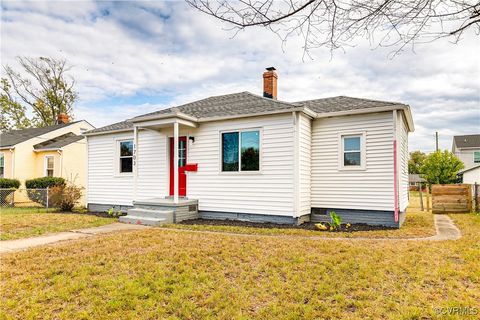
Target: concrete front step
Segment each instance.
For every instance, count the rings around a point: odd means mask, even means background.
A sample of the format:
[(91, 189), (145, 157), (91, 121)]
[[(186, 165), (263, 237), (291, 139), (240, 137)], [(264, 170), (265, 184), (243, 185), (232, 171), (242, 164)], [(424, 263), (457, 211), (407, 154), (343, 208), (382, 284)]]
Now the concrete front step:
[(158, 209), (154, 209), (136, 208), (137, 207), (130, 209), (127, 210), (128, 215), (144, 217), (153, 218), (162, 218), (167, 220), (171, 222), (173, 222), (173, 210)]
[(163, 218), (156, 218), (140, 216), (126, 215), (128, 216), (121, 216), (119, 219), (120, 222), (130, 224), (144, 225), (151, 226), (155, 226), (163, 224), (170, 223), (167, 219)]

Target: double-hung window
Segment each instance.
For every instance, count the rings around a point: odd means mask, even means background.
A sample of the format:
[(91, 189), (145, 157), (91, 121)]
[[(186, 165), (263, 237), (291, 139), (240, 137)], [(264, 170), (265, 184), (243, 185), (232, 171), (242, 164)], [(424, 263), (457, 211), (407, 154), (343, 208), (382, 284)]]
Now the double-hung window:
[(474, 163), (480, 163), (480, 151), (474, 151)]
[(347, 135), (342, 135), (341, 137), (340, 162), (340, 167), (344, 169), (365, 169), (365, 161), (364, 134), (349, 134)]
[(0, 153), (0, 178), (3, 178), (4, 176), (5, 166), (4, 162), (5, 163), (4, 157), (4, 153)]
[(48, 177), (53, 177), (54, 175), (54, 156), (45, 156), (45, 176)]
[(129, 173), (133, 172), (133, 140), (124, 140), (118, 142), (119, 144), (119, 172), (122, 173)]
[(222, 152), (222, 163), (221, 167), (223, 172), (251, 172), (260, 171), (260, 130), (241, 130), (237, 131), (225, 132), (221, 134)]

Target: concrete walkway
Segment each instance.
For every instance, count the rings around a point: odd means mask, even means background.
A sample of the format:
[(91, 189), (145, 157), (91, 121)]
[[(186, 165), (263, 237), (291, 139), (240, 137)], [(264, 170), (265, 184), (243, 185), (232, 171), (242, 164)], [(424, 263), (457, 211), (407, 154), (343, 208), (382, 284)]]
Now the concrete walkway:
[(138, 230), (149, 228), (145, 226), (139, 225), (116, 223), (91, 228), (71, 230), (69, 231), (35, 237), (21, 239), (2, 241), (0, 243), (0, 254), (3, 253), (17, 251), (39, 246), (46, 245), (68, 240), (73, 240), (90, 237), (103, 234), (121, 231)]
[[(456, 227), (451, 218), (446, 215), (434, 215), (434, 219), (436, 231), (436, 235), (428, 237), (406, 238), (368, 238), (364, 237), (350, 238), (311, 236), (281, 235), (245, 234), (231, 232), (215, 231), (208, 231), (165, 228), (164, 230), (193, 233), (216, 234), (222, 234), (231, 236), (248, 237), (268, 237), (289, 238), (315, 240), (357, 241), (361, 240), (376, 241), (397, 241), (401, 240), (412, 241), (432, 241), (455, 240), (461, 238), (461, 231)], [(23, 250), (34, 247), (56, 243), (62, 241), (80, 239), (113, 232), (133, 230), (139, 230), (151, 228), (147, 226), (131, 224), (114, 223), (108, 225), (91, 228), (73, 230), (36, 237), (22, 239), (3, 241), (0, 242), (0, 254), (3, 253)]]

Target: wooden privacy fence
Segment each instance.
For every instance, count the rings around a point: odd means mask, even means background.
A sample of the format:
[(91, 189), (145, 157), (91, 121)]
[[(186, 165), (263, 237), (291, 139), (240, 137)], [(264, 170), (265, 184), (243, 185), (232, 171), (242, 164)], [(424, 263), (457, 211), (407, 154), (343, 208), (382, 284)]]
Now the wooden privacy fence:
[(472, 211), (472, 186), (468, 184), (452, 184), (448, 185), (432, 185), (432, 213), (464, 213)]

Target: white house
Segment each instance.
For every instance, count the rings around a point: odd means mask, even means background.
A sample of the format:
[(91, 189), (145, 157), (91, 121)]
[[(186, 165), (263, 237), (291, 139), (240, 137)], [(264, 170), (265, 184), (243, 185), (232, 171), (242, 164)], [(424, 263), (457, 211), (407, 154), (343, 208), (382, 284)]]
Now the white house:
[(399, 103), (353, 98), (343, 96), (296, 102), (285, 102), (277, 99), (277, 75), (274, 68), (268, 68), (264, 75), (264, 95), (260, 96), (247, 92), (216, 96), (144, 115), (87, 132), (88, 144), (88, 208), (94, 211), (103, 211), (112, 207), (130, 212), (122, 221), (152, 224), (193, 218), (228, 219), (296, 224), (306, 221), (326, 221), (330, 211), (336, 211), (346, 222), (401, 226), (408, 203), (408, 133), (415, 130), (409, 106)]
[(473, 134), (471, 135), (454, 136), (452, 144), (452, 152), (464, 163), (465, 169), (469, 169), (480, 165), (480, 134)]

